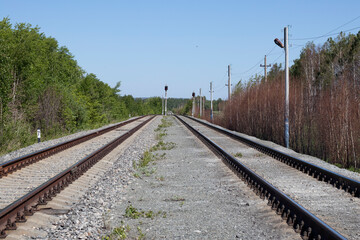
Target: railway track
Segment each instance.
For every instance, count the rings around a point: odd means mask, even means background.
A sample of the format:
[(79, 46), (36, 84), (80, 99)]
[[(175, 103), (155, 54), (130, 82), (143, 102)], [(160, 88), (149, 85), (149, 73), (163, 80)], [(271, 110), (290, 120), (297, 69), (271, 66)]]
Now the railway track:
[[(339, 180), (335, 180), (335, 184), (328, 184), (322, 181), (317, 181), (317, 179), (328, 178), (322, 173), (314, 172), (315, 167), (309, 168), (305, 171), (299, 171), (290, 165), (299, 166), (293, 163), (289, 165), (282, 163), (288, 161), (281, 156), (282, 161), (278, 161), (280, 153), (273, 149), (269, 152), (272, 157), (263, 154), (256, 150), (247, 147), (250, 145), (255, 146), (255, 142), (250, 143), (245, 140), (245, 145), (239, 142), (237, 136), (229, 131), (224, 131), (213, 126), (207, 126), (201, 121), (183, 117), (178, 117), (186, 126), (227, 163), (249, 186), (258, 195), (263, 199), (267, 199), (269, 204), (296, 232), (300, 233), (303, 239), (360, 239), (360, 235), (358, 227), (360, 220), (360, 203), (357, 190), (351, 185), (345, 185), (346, 192), (340, 191), (332, 186), (340, 188), (352, 180), (356, 184), (358, 183), (354, 180), (339, 175), (337, 179), (346, 179), (339, 184)], [(265, 146), (255, 147), (264, 153)], [(243, 153), (238, 158), (234, 157), (235, 153)], [(299, 159), (304, 166), (307, 163)], [(330, 182), (333, 183), (334, 177)]]
[[(26, 216), (31, 216), (36, 210), (38, 206), (44, 205), (66, 187), (78, 178), (111, 151), (152, 119), (152, 117), (139, 118), (133, 119), (95, 133), (61, 144), (37, 152), (2, 164), (3, 176), (0, 180), (0, 186), (1, 190), (0, 199), (0, 238), (4, 238), (7, 236), (6, 231), (17, 229), (16, 223), (26, 221)], [(27, 157), (32, 160), (26, 160)], [(7, 167), (12, 165), (14, 167)]]
[(249, 146), (256, 149), (261, 152), (270, 156), (294, 168), (315, 178), (320, 181), (326, 182), (331, 185), (339, 189), (349, 193), (354, 197), (360, 198), (360, 181), (355, 180), (311, 163), (305, 161), (269, 147), (246, 138), (240, 136), (230, 131), (207, 123), (198, 119), (192, 118), (194, 120), (219, 132), (224, 134)]
[(144, 117), (142, 116), (140, 117), (131, 119), (112, 126), (80, 137), (58, 144), (52, 146), (47, 148), (42, 149), (38, 151), (18, 157), (0, 164), (0, 178), (4, 177), (22, 168), (30, 165), (36, 162), (67, 149), (94, 138), (102, 135), (108, 132), (130, 123), (140, 119)]

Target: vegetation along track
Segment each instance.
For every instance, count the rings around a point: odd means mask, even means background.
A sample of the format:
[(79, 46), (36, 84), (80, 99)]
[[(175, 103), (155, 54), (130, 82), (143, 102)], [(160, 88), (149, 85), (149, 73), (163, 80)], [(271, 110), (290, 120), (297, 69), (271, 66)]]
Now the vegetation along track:
[(16, 222), (22, 222), (26, 221), (26, 216), (32, 215), (36, 209), (38, 205), (43, 205), (68, 185), (79, 177), (97, 162), (110, 152), (117, 146), (152, 119), (154, 117), (147, 117), (146, 121), (139, 118), (125, 126), (131, 129), (123, 127), (113, 131), (108, 131), (99, 138), (94, 138), (93, 143), (82, 143), (77, 146), (77, 151), (72, 148), (57, 154), (16, 172), (5, 178), (0, 179), (0, 188), (2, 189), (0, 197), (0, 238), (6, 238), (6, 230), (16, 230)]
[(268, 199), (268, 204), (299, 233), (305, 239), (360, 239), (360, 233), (357, 225), (360, 220), (360, 203), (359, 198), (354, 198), (343, 191), (339, 191), (330, 185), (315, 179), (297, 170), (242, 144), (226, 135), (222, 134), (206, 126), (188, 118), (178, 117), (182, 122), (216, 153), (221, 156), (230, 167), (263, 199)]

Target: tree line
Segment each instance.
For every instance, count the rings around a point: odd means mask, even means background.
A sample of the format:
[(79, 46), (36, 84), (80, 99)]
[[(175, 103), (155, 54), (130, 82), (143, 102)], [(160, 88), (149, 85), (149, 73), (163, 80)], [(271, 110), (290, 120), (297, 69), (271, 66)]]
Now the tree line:
[(106, 124), (122, 120), (131, 116), (149, 114), (161, 114), (161, 98), (157, 97), (145, 99), (134, 98), (130, 95), (120, 97), (120, 81), (115, 87), (111, 87), (97, 78), (95, 74), (85, 72), (77, 63), (74, 57), (66, 47), (59, 45), (56, 39), (41, 33), (39, 27), (33, 27), (29, 24), (23, 23), (12, 25), (9, 18), (4, 18), (0, 23), (0, 152), (4, 153), (36, 142), (36, 129), (40, 128), (45, 139), (48, 139), (86, 129), (94, 128)]
[[(360, 151), (360, 32), (357, 34), (341, 34), (334, 39), (330, 37), (323, 45), (316, 45), (310, 41), (302, 50), (299, 59), (295, 60), (290, 70), (290, 147), (296, 151), (312, 155), (339, 166), (359, 170)], [(252, 76), (245, 85), (240, 80), (232, 94), (231, 105), (227, 102), (223, 114), (216, 116), (215, 122), (228, 128), (280, 144), (284, 144), (284, 70), (281, 65), (275, 63), (268, 74), (268, 79), (266, 83), (263, 77), (258, 75)], [(208, 112), (204, 117), (209, 118)]]

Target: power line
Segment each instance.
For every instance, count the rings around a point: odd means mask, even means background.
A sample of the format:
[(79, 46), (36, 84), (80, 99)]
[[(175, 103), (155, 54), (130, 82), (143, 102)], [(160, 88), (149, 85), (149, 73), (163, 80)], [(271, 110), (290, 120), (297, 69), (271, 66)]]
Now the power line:
[(357, 17), (347, 22), (336, 28), (332, 30), (327, 33), (323, 34), (324, 35), (314, 37), (300, 38), (290, 39), (293, 40), (311, 40), (329, 36), (336, 35), (340, 34), (342, 32), (346, 32), (351, 31), (357, 29), (359, 29), (360, 27), (353, 28), (348, 30), (342, 31), (338, 33), (336, 33), (330, 34), (333, 32), (351, 23), (360, 18), (360, 16), (357, 16)]
[(344, 26), (350, 23), (355, 21), (356, 20), (360, 18), (360, 16), (357, 16), (357, 17), (342, 25), (338, 27), (327, 33), (325, 34), (328, 34), (339, 29)]
[(269, 56), (273, 50), (277, 47), (275, 44), (274, 47), (265, 55), (268, 56)]
[(323, 37), (327, 37), (331, 36), (338, 35), (341, 33), (345, 33), (356, 29), (360, 29), (360, 27), (357, 27), (350, 29), (335, 33), (323, 35), (315, 37), (304, 38), (292, 39), (290, 40), (296, 40), (294, 41), (303, 40), (313, 40), (318, 39)]

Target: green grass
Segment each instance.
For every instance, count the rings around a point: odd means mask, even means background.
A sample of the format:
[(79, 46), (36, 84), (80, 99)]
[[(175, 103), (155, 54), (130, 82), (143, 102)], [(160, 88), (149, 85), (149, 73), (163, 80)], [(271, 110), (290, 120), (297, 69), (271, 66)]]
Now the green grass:
[(127, 234), (130, 230), (130, 228), (127, 224), (127, 226), (121, 226), (113, 229), (113, 231), (108, 235), (101, 238), (103, 240), (120, 240), (127, 239)]
[(146, 211), (141, 210), (141, 211), (131, 205), (131, 204), (126, 208), (124, 216), (128, 218), (135, 219), (144, 218), (148, 218), (153, 219), (158, 216), (161, 215), (163, 215), (164, 218), (164, 213), (166, 218), (166, 212), (160, 211), (156, 213), (155, 214), (152, 210)]
[(233, 156), (239, 158), (243, 157), (242, 153), (238, 152), (234, 154), (233, 155)]
[(157, 144), (150, 148), (150, 151), (168, 150), (170, 150), (176, 147), (176, 144), (172, 142), (165, 142), (161, 140), (157, 143)]
[(147, 167), (149, 164), (151, 162), (155, 160), (154, 156), (151, 152), (147, 151), (145, 151), (141, 159), (139, 160), (138, 167), (143, 168), (143, 167)]
[(159, 131), (163, 130), (168, 127), (172, 126), (173, 122), (172, 124), (172, 121), (169, 120), (168, 117), (167, 118), (166, 116), (161, 119), (161, 124), (159, 124), (157, 128), (156, 127), (155, 131)]

